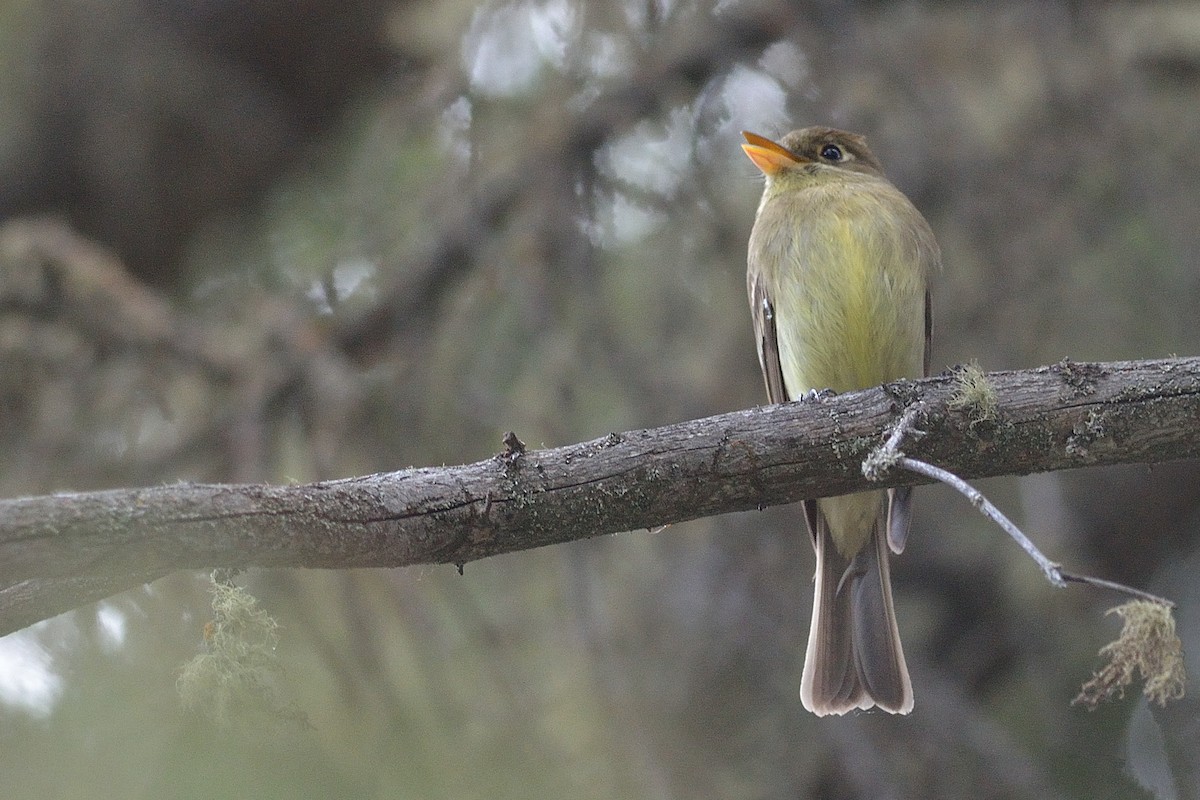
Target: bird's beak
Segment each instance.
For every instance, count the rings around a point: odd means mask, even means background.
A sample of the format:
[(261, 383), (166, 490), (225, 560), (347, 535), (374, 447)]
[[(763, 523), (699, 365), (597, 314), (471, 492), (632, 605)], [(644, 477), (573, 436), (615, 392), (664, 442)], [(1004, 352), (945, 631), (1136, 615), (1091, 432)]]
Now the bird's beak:
[(747, 141), (742, 147), (746, 154), (757, 167), (766, 175), (770, 176), (775, 174), (787, 167), (809, 161), (796, 155), (774, 142), (762, 136), (744, 131), (741, 133)]

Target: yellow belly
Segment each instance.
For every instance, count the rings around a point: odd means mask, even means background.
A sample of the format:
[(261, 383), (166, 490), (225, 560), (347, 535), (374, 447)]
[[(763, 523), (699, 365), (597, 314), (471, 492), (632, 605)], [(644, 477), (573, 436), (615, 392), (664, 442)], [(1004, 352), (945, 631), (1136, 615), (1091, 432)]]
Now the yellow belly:
[[(809, 390), (831, 389), (840, 393), (873, 386), (904, 377), (920, 377), (924, 371), (924, 270), (902, 261), (909, 255), (885, 235), (870, 231), (843, 219), (820, 225), (822, 236), (799, 237), (791, 255), (793, 268), (777, 275), (776, 317), (782, 372), (789, 393), (794, 400)], [(876, 491), (822, 499), (817, 505), (827, 519), (834, 544), (847, 559), (862, 549), (882, 508), (884, 492)]]
[(924, 342), (924, 271), (919, 265), (904, 263), (910, 254), (882, 233), (848, 219), (835, 219), (815, 227), (810, 236), (795, 237), (788, 256), (789, 267), (776, 275), (775, 300), (776, 320), (783, 377), (793, 399), (812, 389), (831, 389), (839, 393), (873, 386), (903, 377), (919, 377), (923, 374)]
[(848, 560), (860, 551), (867, 541), (877, 516), (882, 513), (885, 496), (883, 491), (866, 492), (823, 498), (818, 501), (818, 508), (827, 521), (831, 537), (838, 551)]

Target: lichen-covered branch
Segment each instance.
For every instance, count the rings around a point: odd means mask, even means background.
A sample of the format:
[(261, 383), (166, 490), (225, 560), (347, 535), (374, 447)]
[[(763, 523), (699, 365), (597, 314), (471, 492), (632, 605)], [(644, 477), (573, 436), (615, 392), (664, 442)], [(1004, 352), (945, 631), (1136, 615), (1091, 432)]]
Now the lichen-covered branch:
[(460, 466), (414, 469), (294, 486), (177, 484), (148, 488), (0, 500), (0, 634), (172, 570), (223, 567), (391, 567), (422, 563), (459, 564), (497, 554), (821, 496), (914, 481), (914, 476), (895, 469), (875, 484), (862, 475), (862, 460), (883, 441), (901, 412), (919, 400), (923, 412), (915, 424), (922, 435), (905, 445), (905, 453), (968, 478), (1037, 472), (1103, 464), (1153, 462), (1200, 456), (1200, 357), (1137, 362), (1062, 363), (1030, 370), (988, 373), (996, 407), (986, 420), (954, 400), (962, 395), (954, 374), (895, 384), (835, 397), (741, 411), (544, 450), (508, 446), (491, 459)]

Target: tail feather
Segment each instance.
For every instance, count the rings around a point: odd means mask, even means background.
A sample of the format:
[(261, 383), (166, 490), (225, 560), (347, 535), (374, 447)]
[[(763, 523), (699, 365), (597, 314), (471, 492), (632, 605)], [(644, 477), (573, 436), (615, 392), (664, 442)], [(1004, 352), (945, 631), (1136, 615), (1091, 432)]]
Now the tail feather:
[(887, 541), (892, 552), (898, 555), (902, 553), (904, 548), (911, 524), (912, 510), (912, 487), (901, 487), (888, 490), (887, 531)]
[[(896, 622), (890, 579), (889, 549), (878, 525), (869, 542), (855, 558), (851, 567), (859, 576), (854, 585), (851, 603), (853, 636), (857, 675), (865, 693), (873, 699), (876, 706), (891, 713), (908, 714), (913, 708), (912, 689)], [(854, 566), (862, 561), (861, 572)]]
[(851, 559), (844, 558), (833, 544), (824, 515), (818, 512), (814, 541), (817, 563), (814, 607), (800, 696), (805, 707), (818, 715), (841, 714), (854, 709), (866, 709), (876, 706), (891, 713), (909, 714), (913, 706), (912, 689), (896, 623), (890, 581), (888, 544), (882, 515), (876, 518), (866, 545)]
[(811, 625), (801, 685), (801, 699), (805, 708), (819, 715), (844, 712), (862, 706), (864, 692), (855, 667), (853, 632), (849, 623), (852, 618), (850, 605), (851, 595), (842, 584), (842, 578), (848, 565), (833, 545), (822, 515), (813, 534), (816, 553), (815, 595)]

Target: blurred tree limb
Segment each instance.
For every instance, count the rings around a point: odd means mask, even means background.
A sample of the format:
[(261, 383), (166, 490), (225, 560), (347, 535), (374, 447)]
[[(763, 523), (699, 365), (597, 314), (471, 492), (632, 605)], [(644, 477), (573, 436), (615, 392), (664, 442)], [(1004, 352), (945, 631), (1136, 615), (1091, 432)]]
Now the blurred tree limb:
[[(90, 485), (110, 479), (112, 463), (84, 443), (105, 429), (128, 427), (147, 404), (181, 423), (175, 437), (127, 462), (124, 483), (139, 483), (174, 473), (197, 452), (226, 462), (217, 472), (233, 481), (252, 481), (264, 474), (270, 422), (285, 403), (314, 410), (307, 433), (317, 462), (324, 462), (341, 443), (360, 390), (347, 361), (322, 332), (321, 319), (287, 297), (239, 292), (246, 304), (230, 306), (224, 314), (190, 310), (134, 278), (111, 251), (82, 236), (60, 220), (48, 217), (12, 219), (0, 224), (0, 329), (6, 332), (0, 351), (0, 394), (8, 397), (0, 433), (10, 472), (28, 485), (47, 485), (49, 475), (70, 475), (72, 480)], [(112, 373), (128, 376), (114, 385), (104, 383)]]
[(817, 400), (746, 410), (544, 450), (526, 450), (515, 436), (505, 436), (505, 451), (490, 459), (462, 466), (414, 469), (294, 486), (181, 484), (147, 488), (0, 500), (0, 630), (1, 634), (176, 570), (221, 567), (392, 567), (424, 563), (462, 564), (489, 556), (612, 533), (912, 481), (913, 476), (895, 470), (873, 484), (862, 475), (862, 462), (885, 437), (901, 412), (919, 400), (925, 408), (907, 452), (970, 479), (1118, 463), (1151, 463), (1200, 456), (1200, 357), (1133, 362), (1079, 363), (1068, 361), (1036, 369), (986, 374), (995, 402), (984, 415), (963, 403), (960, 375), (949, 374)]

